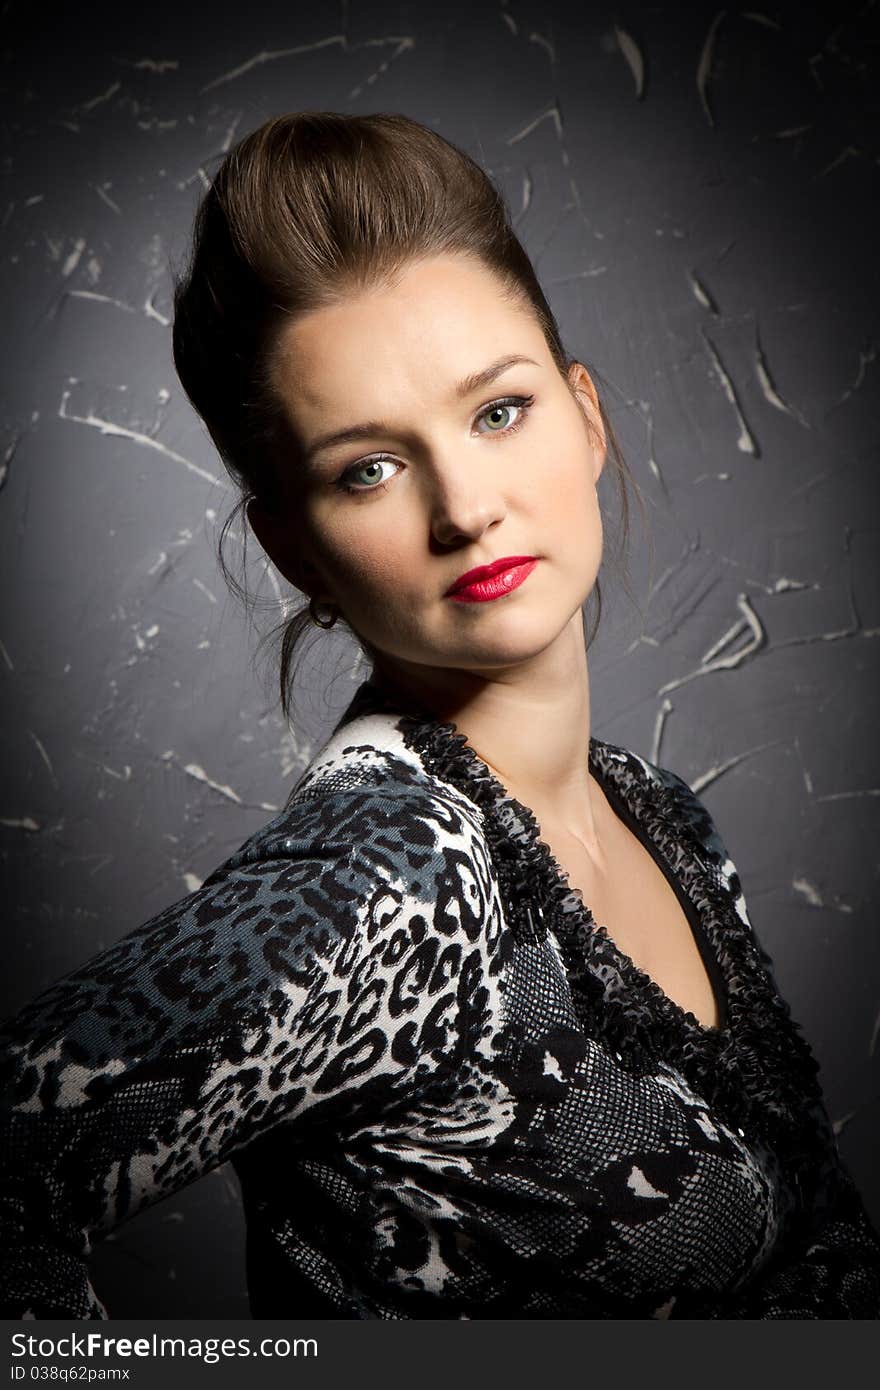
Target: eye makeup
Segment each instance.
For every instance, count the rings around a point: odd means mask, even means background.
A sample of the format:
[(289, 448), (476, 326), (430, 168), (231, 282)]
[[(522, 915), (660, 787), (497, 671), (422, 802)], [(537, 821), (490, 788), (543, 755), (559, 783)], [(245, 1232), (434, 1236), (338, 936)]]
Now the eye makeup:
[[(512, 424), (503, 429), (482, 431), (484, 437), (494, 435), (501, 438), (508, 438), (525, 424), (535, 400), (534, 395), (526, 396), (512, 396), (495, 399), (482, 408), (475, 419), (480, 420), (499, 409), (515, 409), (519, 412)], [(348, 495), (362, 496), (384, 491), (390, 483), (391, 478), (380, 480), (372, 486), (360, 486), (350, 481), (353, 476), (371, 465), (397, 462), (388, 455), (381, 452), (359, 460), (345, 469), (334, 481), (334, 486)]]

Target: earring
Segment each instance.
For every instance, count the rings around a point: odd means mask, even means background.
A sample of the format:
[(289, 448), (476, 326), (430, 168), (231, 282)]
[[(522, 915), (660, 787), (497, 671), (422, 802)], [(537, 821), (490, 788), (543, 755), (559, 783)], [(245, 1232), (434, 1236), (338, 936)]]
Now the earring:
[[(308, 609), (311, 620), (313, 624), (321, 628), (326, 629), (332, 628), (339, 616), (339, 609), (333, 609), (332, 614), (329, 620), (321, 618), (317, 612), (315, 606), (319, 601), (316, 597), (312, 597), (309, 603)], [(328, 605), (332, 609), (334, 605)]]

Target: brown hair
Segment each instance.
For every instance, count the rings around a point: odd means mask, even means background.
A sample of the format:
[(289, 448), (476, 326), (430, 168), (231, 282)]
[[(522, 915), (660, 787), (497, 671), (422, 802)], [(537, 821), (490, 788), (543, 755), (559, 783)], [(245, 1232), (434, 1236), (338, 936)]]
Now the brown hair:
[[(281, 507), (274, 453), (282, 439), (290, 446), (281, 406), (269, 384), (273, 353), (281, 329), (299, 314), (334, 303), (350, 292), (388, 283), (409, 261), (436, 253), (471, 254), (497, 275), (508, 294), (531, 307), (562, 376), (572, 364), (529, 258), (513, 230), (505, 200), (482, 169), (468, 155), (426, 127), (400, 114), (351, 115), (307, 110), (274, 117), (243, 138), (224, 158), (196, 212), (189, 268), (174, 278), (173, 350), (175, 366), (187, 396), (205, 424), (225, 466), (242, 494), (219, 535), (218, 558), (226, 583), (248, 606), (244, 553), (243, 583), (235, 579), (224, 556), (224, 543), (234, 520), (253, 498), (272, 511)], [(311, 624), (306, 604), (267, 634), (265, 641), (280, 634), (281, 708), (288, 719), (293, 705), (294, 653)], [(628, 481), (644, 507), (600, 398), (599, 407), (621, 503), (623, 555), (629, 534)], [(601, 619), (601, 587), (596, 578), (596, 613), (586, 641), (591, 644)], [(365, 654), (371, 647), (355, 633)]]

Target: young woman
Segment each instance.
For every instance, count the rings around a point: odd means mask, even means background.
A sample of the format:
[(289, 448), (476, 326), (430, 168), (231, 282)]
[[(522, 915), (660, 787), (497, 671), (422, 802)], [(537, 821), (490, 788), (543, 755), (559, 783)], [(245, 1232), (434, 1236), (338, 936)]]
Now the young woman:
[(94, 1237), (229, 1159), (239, 1176), (248, 1225), (248, 1277), (253, 1315), (368, 1318), (851, 1318), (880, 1316), (880, 1243), (837, 1150), (810, 1054), (750, 925), (738, 876), (704, 806), (676, 774), (592, 735), (584, 604), (597, 587), (604, 540), (596, 484), (610, 457), (626, 504), (624, 469), (589, 370), (570, 358), (498, 191), (465, 154), (403, 116), (302, 113), (273, 119), (230, 151), (198, 210), (191, 266), (177, 287), (174, 347), (178, 375), (241, 490), (240, 506), (277, 569), (310, 601), (285, 629), (280, 683), (287, 710), (294, 649), (307, 624), (347, 623), (370, 663), (370, 675), (278, 815), (194, 891), (43, 994), (6, 1026), (2, 1230), (4, 1313), (16, 1317), (107, 1317), (85, 1263)]

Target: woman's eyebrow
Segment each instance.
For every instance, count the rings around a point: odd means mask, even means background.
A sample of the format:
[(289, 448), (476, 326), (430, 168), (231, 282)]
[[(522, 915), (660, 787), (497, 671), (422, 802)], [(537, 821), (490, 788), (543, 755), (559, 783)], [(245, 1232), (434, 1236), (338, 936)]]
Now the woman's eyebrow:
[[(540, 366), (536, 360), (520, 355), (508, 355), (465, 377), (453, 388), (453, 399), (460, 400), (492, 382), (510, 367), (522, 364)], [(356, 441), (376, 435), (391, 432), (384, 422), (374, 420), (365, 422), (321, 436), (306, 449), (306, 460), (311, 461), (318, 452), (333, 445)]]
[(521, 355), (510, 355), (497, 360), (484, 369), (477, 371), (460, 381), (454, 390), (454, 399), (461, 399), (490, 383), (510, 367), (518, 364), (541, 365), (532, 359)]

